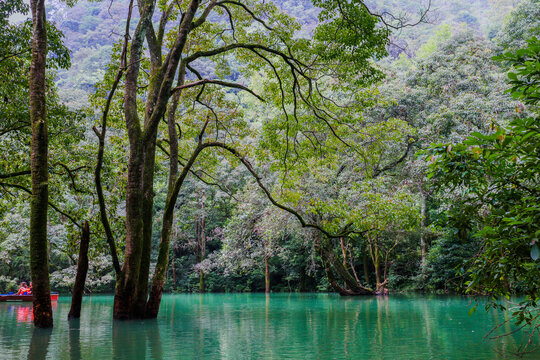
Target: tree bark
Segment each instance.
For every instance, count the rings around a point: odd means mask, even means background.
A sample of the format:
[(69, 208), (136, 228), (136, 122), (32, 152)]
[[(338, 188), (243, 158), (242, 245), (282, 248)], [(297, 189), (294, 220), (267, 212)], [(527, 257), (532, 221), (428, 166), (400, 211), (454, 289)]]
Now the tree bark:
[(270, 278), (269, 269), (268, 256), (265, 252), (264, 260), (265, 262), (265, 293), (270, 293)]
[(143, 154), (141, 143), (134, 143), (131, 149), (130, 160), (128, 166), (128, 180), (126, 196), (126, 240), (124, 260), (121, 273), (117, 280), (114, 302), (113, 315), (115, 319), (123, 320), (133, 318), (133, 307), (138, 283), (142, 249), (142, 232), (143, 228), (142, 213), (142, 176)]
[[(156, 89), (147, 100), (144, 128), (140, 125), (137, 106), (138, 77), (144, 39), (149, 31), (153, 33), (151, 21), (156, 1), (148, 0), (138, 0), (141, 17), (134, 34), (131, 46), (130, 63), (126, 74), (125, 95), (125, 115), (130, 144), (130, 159), (128, 165), (128, 181), (126, 199), (126, 248), (124, 262), (115, 293), (114, 319), (128, 319), (141, 316), (142, 299), (140, 292), (144, 292), (146, 258), (148, 254), (142, 250), (146, 246), (144, 234), (144, 215), (147, 209), (144, 190), (149, 188), (149, 182), (145, 180), (145, 169), (152, 171), (147, 165), (155, 160), (145, 158), (155, 140), (159, 123), (166, 112), (173, 84), (188, 35), (192, 28), (192, 22), (199, 6), (199, 0), (191, 0), (182, 18), (177, 37), (171, 50), (157, 73), (152, 75), (152, 88)], [(160, 301), (168, 258), (168, 239), (165, 239), (167, 254), (162, 255), (161, 243), (156, 272), (161, 280), (161, 290), (158, 289)], [(155, 306), (147, 303), (145, 308), (152, 309), (152, 317)], [(169, 209), (169, 215), (166, 208), (166, 216), (172, 216), (173, 209)], [(153, 37), (149, 35), (151, 43)]]
[[(170, 243), (170, 234), (172, 230), (174, 215), (174, 205), (169, 215), (164, 214), (162, 229), (162, 235), (159, 247), (158, 258), (148, 301), (146, 305), (145, 316), (151, 318), (157, 317), (164, 285), (164, 277), (167, 268)], [(178, 176), (178, 135), (175, 121), (178, 104), (181, 93), (179, 92), (173, 96), (173, 100), (168, 110), (167, 117), (170, 149), (169, 150), (169, 178), (167, 202), (171, 202), (174, 195), (174, 186)], [(173, 263), (173, 280), (176, 285), (176, 275)], [(179, 82), (183, 82), (184, 72), (181, 70)]]
[(82, 300), (88, 269), (88, 252), (90, 236), (89, 224), (87, 220), (82, 230), (82, 234), (80, 244), (79, 255), (76, 278), (73, 288), (71, 308), (67, 319), (76, 319), (80, 318)]
[[(198, 224), (196, 232), (197, 240), (197, 245), (199, 253), (199, 264), (205, 259), (206, 247), (206, 234), (205, 230), (206, 216), (204, 212), (205, 210), (205, 203), (206, 197), (202, 195), (201, 200), (201, 209), (203, 213), (201, 217), (198, 220)], [(204, 272), (201, 268), (199, 271), (199, 292), (202, 293), (205, 291)]]
[(373, 252), (373, 257), (372, 259), (375, 269), (376, 283), (378, 288), (381, 281), (380, 267), (379, 258), (379, 251), (377, 246), (375, 244)]
[(198, 156), (206, 147), (217, 146), (216, 143), (200, 143), (192, 154), (190, 158), (183, 168), (181, 173), (171, 187), (171, 182), (169, 185), (169, 192), (166, 203), (163, 217), (163, 221), (161, 237), (158, 253), (158, 257), (149, 298), (146, 308), (146, 318), (156, 318), (159, 311), (160, 303), (163, 290), (165, 275), (168, 263), (169, 246), (172, 226), (172, 222), (174, 214), (174, 207), (181, 187), (187, 175)]
[(363, 253), (363, 266), (364, 276), (364, 280), (366, 284), (369, 284), (369, 270), (367, 252), (364, 246)]
[(113, 309), (113, 318), (121, 320), (133, 318), (134, 312), (134, 305), (139, 277), (142, 249), (143, 225), (142, 215), (143, 195), (144, 146), (143, 135), (138, 114), (137, 101), (138, 78), (145, 34), (150, 24), (154, 8), (154, 0), (142, 0), (138, 2), (141, 15), (139, 22), (134, 33), (130, 51), (130, 58), (125, 81), (125, 99), (124, 110), (130, 146), (130, 151), (128, 165), (128, 175), (126, 193), (126, 239), (124, 261), (121, 272), (117, 278)]
[(203, 270), (201, 268), (199, 271), (199, 293), (204, 293), (205, 291), (205, 279), (204, 275), (205, 275)]
[(103, 112), (102, 119), (101, 133), (95, 126), (93, 129), (98, 138), (99, 142), (96, 166), (94, 170), (94, 179), (100, 212), (100, 217), (106, 236), (107, 243), (108, 243), (116, 275), (120, 274), (121, 270), (116, 248), (116, 244), (114, 238), (107, 214), (105, 201), (101, 179), (101, 172), (103, 167), (103, 163), (105, 148), (105, 142), (107, 130), (107, 119), (113, 97), (119, 84), (123, 74), (126, 69), (129, 36), (133, 4), (134, 0), (130, 0), (128, 8), (128, 16), (125, 29), (124, 41), (120, 58), (120, 66), (110, 92), (109, 92)]
[(142, 211), (143, 229), (141, 259), (139, 273), (139, 279), (137, 285), (137, 291), (135, 303), (134, 314), (135, 318), (144, 318), (147, 299), (148, 297), (148, 289), (150, 266), (150, 259), (152, 243), (153, 217), (153, 207), (154, 191), (153, 187), (155, 160), (156, 136), (154, 136), (147, 145), (145, 149), (145, 155), (143, 179), (143, 204)]
[(34, 300), (33, 305), (34, 325), (39, 328), (51, 328), (53, 324), (53, 318), (50, 293), (48, 258), (47, 225), (48, 195), (48, 136), (46, 112), (46, 66), (47, 44), (45, 0), (31, 0), (31, 6), (33, 22), (32, 55), (29, 86), (30, 94), (30, 114), (32, 126), (31, 155), (31, 170), (32, 186), (30, 228), (30, 263)]
[(426, 252), (427, 254), (426, 247), (425, 231), (426, 223), (426, 195), (422, 188), (420, 188), (421, 202), (421, 235), (420, 239), (421, 255), (421, 267), (422, 271), (424, 271), (426, 263)]

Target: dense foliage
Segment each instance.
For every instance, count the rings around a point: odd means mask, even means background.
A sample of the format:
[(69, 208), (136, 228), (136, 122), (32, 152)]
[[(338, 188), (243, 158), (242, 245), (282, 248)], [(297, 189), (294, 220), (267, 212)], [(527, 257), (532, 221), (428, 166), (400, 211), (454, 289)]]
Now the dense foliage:
[(431, 175), (446, 186), (460, 188), (465, 197), (451, 204), (454, 213), (466, 213), (472, 227), (464, 230), (471, 231), (481, 242), (480, 250), (464, 267), (472, 279), (467, 282), (467, 292), (489, 295), (492, 300), (487, 305), (503, 309), (508, 305), (497, 302), (501, 297), (509, 299), (513, 293), (522, 293), (526, 297), (512, 311), (518, 325), (527, 326), (530, 338), (539, 330), (538, 304), (540, 291), (538, 280), (540, 273), (540, 251), (537, 243), (540, 234), (540, 134), (538, 107), (540, 100), (540, 42), (534, 37), (529, 40), (526, 48), (498, 56), (499, 61), (506, 61), (511, 67), (509, 74), (512, 95), (523, 102), (528, 108), (516, 108), (516, 116), (508, 125), (494, 124), (489, 134), (474, 133), (461, 143), (435, 147), (430, 150), (433, 162)]
[[(130, 167), (136, 142), (126, 111), (126, 99), (134, 92), (133, 110), (142, 132), (155, 131), (155, 162), (147, 165), (147, 225), (149, 274), (165, 260), (164, 291), (336, 291), (344, 295), (415, 290), (489, 294), (496, 300), (516, 294), (527, 295), (516, 315), (521, 323), (533, 324), (538, 298), (538, 158), (538, 39), (538, 0), (523, 0), (514, 7), (511, 1), (434, 1), (419, 5), (416, 1), (249, 1), (213, 7), (213, 2), (203, 1), (212, 15), (199, 10), (179, 60), (179, 72), (170, 73), (172, 92), (163, 105), (158, 102), (168, 52), (180, 37), (177, 24), (189, 10), (186, 5), (158, 1), (153, 20), (161, 46), (144, 42), (132, 90), (129, 86), (126, 63), (133, 54), (123, 47), (128, 0), (108, 3), (82, 1), (71, 7), (60, 1), (49, 2), (47, 102), (50, 131), (50, 200), (49, 225), (51, 280), (53, 288), (67, 293), (74, 282), (81, 223), (91, 222), (90, 272), (86, 285), (87, 292), (113, 292), (118, 273), (111, 260), (111, 249), (117, 248), (120, 262), (131, 255), (128, 206)], [(14, 291), (20, 281), (28, 280), (29, 158), (28, 68), (31, 27), (24, 1), (0, 2), (0, 223), (0, 291)], [(101, 144), (102, 205), (93, 182)], [(127, 30), (134, 33), (142, 12), (136, 11)], [(432, 7), (426, 16), (421, 10), (430, 3)], [(158, 27), (158, 14), (167, 14)], [(159, 245), (170, 236), (170, 246)], [(507, 93), (507, 72), (512, 90)], [(161, 105), (160, 116), (152, 114)]]

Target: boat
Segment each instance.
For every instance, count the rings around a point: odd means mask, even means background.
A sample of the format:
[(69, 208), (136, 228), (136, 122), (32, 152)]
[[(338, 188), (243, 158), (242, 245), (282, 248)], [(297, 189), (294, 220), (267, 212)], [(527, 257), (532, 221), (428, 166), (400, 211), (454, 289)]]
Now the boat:
[[(33, 302), (34, 300), (34, 296), (32, 295), (27, 295), (7, 294), (0, 294), (0, 302), (11, 302), (15, 301), (26, 302)], [(57, 301), (58, 299), (59, 294), (54, 292), (52, 293), (51, 294), (51, 301)]]

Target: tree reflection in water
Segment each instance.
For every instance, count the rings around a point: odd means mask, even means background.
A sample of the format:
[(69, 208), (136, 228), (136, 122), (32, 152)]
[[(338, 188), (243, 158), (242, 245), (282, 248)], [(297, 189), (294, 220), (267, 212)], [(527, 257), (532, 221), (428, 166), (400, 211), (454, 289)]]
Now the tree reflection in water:
[(160, 332), (157, 320), (152, 319), (141, 321), (114, 321), (112, 338), (113, 354), (114, 359), (161, 359), (165, 356), (162, 347)]
[(81, 329), (80, 328), (80, 318), (76, 319), (69, 319), (69, 350), (71, 359), (81, 359), (81, 354), (80, 333)]
[(44, 329), (34, 328), (32, 334), (31, 341), (28, 352), (27, 360), (37, 360), (46, 359), (50, 338), (52, 333), (52, 329)]

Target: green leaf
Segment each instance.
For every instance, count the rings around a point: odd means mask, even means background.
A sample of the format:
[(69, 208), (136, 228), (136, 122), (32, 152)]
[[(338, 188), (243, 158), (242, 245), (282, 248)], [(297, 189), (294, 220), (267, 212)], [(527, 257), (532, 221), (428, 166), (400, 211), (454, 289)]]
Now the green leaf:
[(537, 244), (534, 244), (531, 249), (531, 258), (535, 261), (539, 258), (540, 254), (540, 249), (539, 249)]

